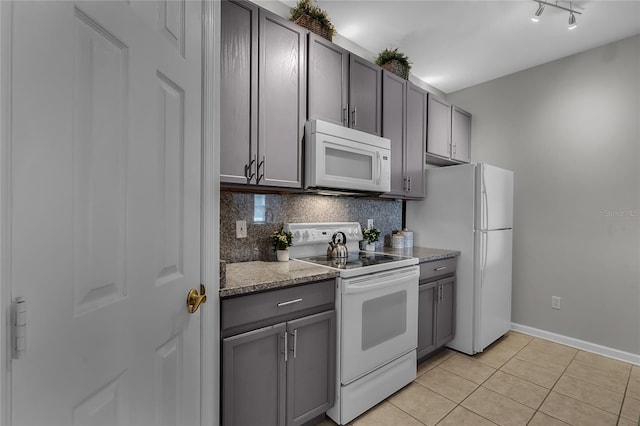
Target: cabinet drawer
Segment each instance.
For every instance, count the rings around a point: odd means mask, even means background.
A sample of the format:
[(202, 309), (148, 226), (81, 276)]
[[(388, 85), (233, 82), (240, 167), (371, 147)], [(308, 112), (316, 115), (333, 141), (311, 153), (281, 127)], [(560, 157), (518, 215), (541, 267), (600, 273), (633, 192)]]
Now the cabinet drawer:
[(251, 324), (258, 326), (268, 325), (269, 320), (276, 322), (291, 314), (307, 313), (322, 307), (331, 309), (334, 305), (335, 297), (335, 279), (303, 285), (221, 300), (221, 329), (225, 330)]
[(456, 269), (456, 264), (457, 258), (453, 257), (454, 258), (441, 259), (439, 260), (422, 263), (419, 265), (420, 269), (420, 281), (428, 280), (443, 276), (454, 274)]

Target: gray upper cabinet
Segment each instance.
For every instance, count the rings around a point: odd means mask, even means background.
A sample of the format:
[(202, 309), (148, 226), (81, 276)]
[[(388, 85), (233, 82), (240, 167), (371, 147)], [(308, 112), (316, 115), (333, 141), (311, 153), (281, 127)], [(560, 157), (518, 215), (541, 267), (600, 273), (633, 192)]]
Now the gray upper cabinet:
[(302, 188), (302, 139), (304, 135), (304, 125), (306, 118), (306, 31), (301, 27), (266, 11), (260, 9), (259, 64), (259, 118), (257, 183), (261, 185)]
[(405, 158), (405, 128), (406, 106), (406, 80), (387, 71), (383, 71), (383, 98), (382, 119), (383, 127), (382, 136), (391, 140), (391, 191), (384, 196), (389, 196), (404, 197), (406, 186), (406, 177), (404, 168)]
[(430, 93), (428, 99), (428, 122), (427, 145), (427, 154), (434, 157), (444, 159), (450, 159), (451, 131), (451, 111), (450, 104)]
[(222, 1), (221, 59), (221, 183), (263, 185), (296, 188), (302, 188), (302, 141), (306, 116), (306, 30), (248, 2), (233, 0)]
[(469, 163), (470, 161), (471, 122), (471, 114), (468, 112), (454, 105), (452, 107), (452, 116), (451, 120), (452, 158), (457, 161)]
[(470, 162), (471, 122), (471, 114), (456, 106), (452, 106), (443, 100), (429, 93), (428, 106), (427, 160), (428, 163), (438, 165), (447, 165), (465, 163)]
[(409, 82), (387, 71), (383, 71), (382, 77), (383, 81), (382, 85), (383, 97), (382, 120), (383, 129), (382, 136), (391, 140), (391, 191), (383, 196), (385, 197), (420, 198), (424, 197), (424, 157), (427, 126), (426, 118), (427, 99), (428, 93)]
[(381, 135), (381, 107), (382, 103), (381, 88), (382, 70), (379, 66), (353, 54), (350, 54), (350, 66), (349, 117), (350, 127), (358, 130), (377, 135)]
[(381, 135), (381, 111), (382, 91), (381, 87), (382, 69), (375, 64), (357, 56), (338, 46), (310, 32), (308, 44), (309, 48), (308, 58), (308, 118), (324, 120), (373, 134)]
[(348, 126), (349, 62), (349, 52), (329, 41), (313, 33), (309, 33), (308, 48), (308, 118), (324, 120), (339, 125)]
[(407, 83), (406, 136), (405, 173), (408, 180), (408, 186), (406, 194), (407, 198), (422, 198), (425, 196), (424, 173), (424, 154), (426, 150), (427, 127), (427, 114), (428, 92), (409, 82)]
[(221, 22), (221, 89), (220, 130), (221, 134), (220, 155), (220, 182), (244, 184), (248, 183), (250, 174), (249, 168), (255, 172), (256, 162), (251, 160), (257, 158), (257, 116), (258, 106), (257, 102), (258, 74), (258, 7), (249, 2), (223, 1), (220, 6), (223, 18)]

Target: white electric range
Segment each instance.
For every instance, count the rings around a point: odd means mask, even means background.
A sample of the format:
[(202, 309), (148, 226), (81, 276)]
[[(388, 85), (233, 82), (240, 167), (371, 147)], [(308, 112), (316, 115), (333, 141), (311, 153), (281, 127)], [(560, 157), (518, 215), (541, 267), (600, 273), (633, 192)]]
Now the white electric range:
[[(359, 246), (363, 238), (360, 224), (356, 222), (333, 222), (329, 223), (286, 223), (284, 229), (293, 232), (293, 246), (289, 249), (291, 257), (296, 261), (311, 263), (333, 269), (338, 271), (336, 298), (337, 323), (336, 396), (335, 404), (327, 413), (337, 424), (345, 424), (409, 383), (416, 377), (416, 361), (419, 271), (417, 258), (372, 252), (360, 251)], [(329, 258), (326, 251), (335, 232), (344, 232), (349, 253), (348, 258)]]

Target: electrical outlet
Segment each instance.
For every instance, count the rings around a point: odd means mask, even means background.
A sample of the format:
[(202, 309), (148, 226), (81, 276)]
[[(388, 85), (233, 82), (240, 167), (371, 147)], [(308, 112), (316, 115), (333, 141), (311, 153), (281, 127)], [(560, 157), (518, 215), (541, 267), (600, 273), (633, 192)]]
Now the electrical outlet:
[(373, 219), (368, 219), (367, 224), (367, 228), (373, 228)]
[(561, 308), (561, 297), (556, 296), (552, 296), (552, 309), (560, 310)]
[(239, 238), (246, 238), (247, 236), (247, 230), (246, 221), (244, 220), (238, 220), (240, 221), (236, 221), (236, 237)]

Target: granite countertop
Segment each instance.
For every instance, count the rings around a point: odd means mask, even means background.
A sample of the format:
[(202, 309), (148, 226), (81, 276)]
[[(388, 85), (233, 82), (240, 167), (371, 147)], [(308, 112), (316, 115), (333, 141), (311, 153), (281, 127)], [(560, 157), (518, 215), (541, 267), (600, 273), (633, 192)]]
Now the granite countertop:
[(270, 262), (258, 261), (231, 263), (226, 264), (225, 283), (221, 280), (219, 294), (221, 298), (278, 288), (337, 277), (337, 271), (323, 267), (293, 260), (286, 262)]
[(414, 246), (413, 248), (397, 249), (389, 247), (384, 247), (382, 252), (390, 254), (405, 256), (410, 256), (419, 258), (419, 263), (421, 263), (459, 256), (461, 252), (457, 250), (442, 249), (421, 247)]

